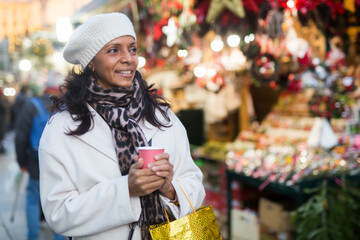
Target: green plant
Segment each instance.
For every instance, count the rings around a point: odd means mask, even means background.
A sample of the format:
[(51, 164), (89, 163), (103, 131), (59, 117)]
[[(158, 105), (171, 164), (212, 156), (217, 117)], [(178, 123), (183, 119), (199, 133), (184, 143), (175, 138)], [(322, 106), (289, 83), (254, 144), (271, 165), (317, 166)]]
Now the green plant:
[(321, 185), (315, 188), (306, 190), (312, 196), (302, 205), (295, 210), (292, 214), (293, 219), (296, 223), (297, 228), (296, 231), (298, 240), (337, 240), (360, 239), (360, 190), (356, 184), (346, 180), (343, 176), (341, 180), (335, 179), (338, 184), (329, 184), (334, 182), (328, 179), (324, 179)]

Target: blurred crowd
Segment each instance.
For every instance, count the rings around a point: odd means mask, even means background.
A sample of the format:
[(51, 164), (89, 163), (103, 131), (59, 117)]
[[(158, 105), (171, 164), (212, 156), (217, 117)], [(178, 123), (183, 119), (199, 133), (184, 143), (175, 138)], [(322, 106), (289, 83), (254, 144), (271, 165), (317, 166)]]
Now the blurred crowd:
[(19, 91), (16, 96), (15, 100), (11, 102), (8, 98), (5, 97), (2, 88), (0, 88), (0, 154), (6, 153), (6, 149), (5, 149), (3, 141), (6, 133), (15, 129), (16, 120), (23, 106), (26, 102), (33, 94), (29, 85), (25, 84), (20, 87)]

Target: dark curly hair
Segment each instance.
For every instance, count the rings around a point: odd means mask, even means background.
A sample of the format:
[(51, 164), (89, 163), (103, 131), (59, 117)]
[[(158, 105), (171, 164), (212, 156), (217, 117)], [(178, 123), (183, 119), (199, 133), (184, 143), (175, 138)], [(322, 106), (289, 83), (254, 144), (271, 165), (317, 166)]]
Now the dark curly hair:
[[(73, 68), (69, 73), (65, 79), (65, 83), (60, 88), (61, 93), (59, 97), (52, 96), (53, 105), (52, 108), (52, 112), (68, 111), (72, 117), (74, 121), (81, 121), (80, 125), (74, 130), (69, 130), (68, 135), (81, 135), (89, 131), (93, 121), (93, 117), (87, 106), (86, 101), (88, 94), (88, 87), (90, 83), (93, 72), (87, 67), (78, 74)], [(146, 81), (141, 76), (140, 72), (136, 71), (135, 76), (139, 81), (142, 94), (143, 92), (145, 106), (141, 118), (146, 120), (155, 127), (170, 127), (159, 121), (155, 114), (155, 109), (159, 110), (166, 120), (171, 122), (166, 110), (172, 106), (163, 98), (157, 94), (157, 89), (153, 88), (154, 85), (148, 85)]]

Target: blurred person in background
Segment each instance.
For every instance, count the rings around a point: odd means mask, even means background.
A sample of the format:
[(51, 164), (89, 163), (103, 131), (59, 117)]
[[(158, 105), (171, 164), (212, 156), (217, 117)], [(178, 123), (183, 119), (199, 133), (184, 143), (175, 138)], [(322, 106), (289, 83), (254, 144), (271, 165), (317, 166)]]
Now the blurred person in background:
[[(34, 122), (41, 112), (45, 111), (48, 112), (47, 118), (45, 120), (46, 123), (50, 114), (51, 96), (55, 96), (59, 94), (59, 87), (65, 78), (61, 73), (55, 72), (49, 72), (44, 93), (42, 96), (35, 98), (30, 98), (24, 105), (19, 113), (16, 122), (15, 131), (16, 135), (15, 136), (16, 158), (22, 172), (29, 172), (29, 180), (26, 192), (26, 214), (28, 231), (27, 236), (28, 240), (39, 240), (40, 229), (41, 209), (40, 200), (39, 177), (39, 162), (37, 149), (33, 146), (33, 142), (31, 140), (34, 136)], [(54, 233), (54, 240), (64, 240), (66, 237)], [(41, 136), (43, 129), (37, 128), (35, 131), (37, 136)]]
[(14, 102), (12, 106), (11, 107), (11, 128), (15, 128), (16, 121), (18, 114), (19, 116), (20, 111), (29, 98), (30, 90), (29, 85), (25, 84), (26, 85), (21, 86), (20, 91), (16, 97)]
[[(142, 239), (149, 239), (149, 225), (166, 222), (164, 207), (175, 218), (183, 217), (192, 212), (189, 200), (196, 209), (201, 206), (206, 193), (202, 184), (202, 173), (191, 157), (189, 143), (185, 128), (165, 100), (159, 96), (153, 86), (149, 86), (137, 70), (138, 60), (136, 36), (132, 22), (126, 15), (119, 13), (109, 13), (93, 16), (75, 30), (65, 48), (63, 53), (64, 59), (73, 64), (81, 64), (82, 72), (71, 71), (66, 79), (63, 87), (66, 92), (54, 101), (56, 112), (45, 127), (39, 146), (41, 200), (43, 211), (49, 225), (56, 231), (77, 240)], [(154, 162), (142, 169), (144, 162), (138, 155), (138, 147), (151, 145), (164, 148), (165, 152), (157, 155)], [(188, 201), (181, 188), (187, 193)]]
[(3, 141), (6, 133), (7, 131), (7, 106), (3, 92), (2, 88), (0, 88), (0, 154), (2, 154), (6, 152)]

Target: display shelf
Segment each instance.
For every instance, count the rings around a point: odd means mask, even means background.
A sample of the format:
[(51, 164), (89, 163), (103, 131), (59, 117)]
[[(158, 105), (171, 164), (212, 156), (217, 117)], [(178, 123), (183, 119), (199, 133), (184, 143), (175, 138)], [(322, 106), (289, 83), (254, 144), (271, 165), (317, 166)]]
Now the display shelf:
[[(326, 180), (332, 184), (337, 184), (332, 180), (337, 176), (327, 177), (320, 176), (309, 179), (305, 179), (298, 182), (290, 186), (275, 182), (269, 182), (263, 190), (285, 196), (293, 199), (297, 208), (301, 205), (307, 200), (310, 195), (306, 194), (304, 190), (308, 188), (312, 188), (319, 185), (322, 181)], [(263, 184), (265, 180), (260, 178), (254, 178), (250, 176), (247, 176), (241, 173), (236, 172), (233, 170), (227, 169), (226, 172), (227, 196), (227, 206), (228, 232), (229, 240), (231, 240), (231, 222), (232, 198), (233, 200), (231, 185), (233, 180), (239, 181), (242, 185), (258, 188)], [(354, 175), (347, 175), (346, 177), (347, 179), (355, 182), (360, 183), (360, 174)]]
[[(227, 200), (228, 228), (228, 232), (229, 240), (231, 240), (231, 220), (232, 196), (231, 184), (233, 180), (237, 180), (244, 185), (258, 188), (264, 181), (263, 179), (259, 179), (244, 175), (245, 174), (238, 173), (232, 170), (226, 170), (227, 194)], [(304, 201), (303, 190), (302, 192), (304, 186), (309, 184), (300, 183), (292, 186), (288, 186), (281, 184), (270, 182), (265, 188), (266, 190), (292, 198), (296, 201), (296, 205), (299, 206)]]

